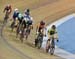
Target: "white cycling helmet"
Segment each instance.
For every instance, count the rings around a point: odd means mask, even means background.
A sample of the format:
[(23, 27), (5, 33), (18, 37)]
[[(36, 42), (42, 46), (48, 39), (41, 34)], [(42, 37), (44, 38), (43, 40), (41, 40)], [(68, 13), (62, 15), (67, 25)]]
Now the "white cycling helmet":
[(17, 7), (14, 11), (19, 11)]

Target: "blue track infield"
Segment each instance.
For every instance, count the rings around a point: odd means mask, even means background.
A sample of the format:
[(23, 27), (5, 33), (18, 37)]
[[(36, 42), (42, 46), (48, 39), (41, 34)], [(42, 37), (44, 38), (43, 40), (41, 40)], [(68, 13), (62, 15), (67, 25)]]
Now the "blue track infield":
[(59, 42), (57, 43), (56, 43), (58, 47), (63, 49), (67, 51), (68, 52), (75, 54), (75, 17), (74, 17), (70, 19), (58, 26), (57, 29), (59, 38)]

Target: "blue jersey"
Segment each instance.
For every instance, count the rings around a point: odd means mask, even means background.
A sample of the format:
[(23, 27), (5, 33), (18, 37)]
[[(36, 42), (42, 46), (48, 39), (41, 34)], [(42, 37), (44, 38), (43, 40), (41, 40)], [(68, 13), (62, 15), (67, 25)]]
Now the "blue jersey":
[(20, 13), (14, 12), (13, 17), (14, 18), (18, 17), (18, 14)]

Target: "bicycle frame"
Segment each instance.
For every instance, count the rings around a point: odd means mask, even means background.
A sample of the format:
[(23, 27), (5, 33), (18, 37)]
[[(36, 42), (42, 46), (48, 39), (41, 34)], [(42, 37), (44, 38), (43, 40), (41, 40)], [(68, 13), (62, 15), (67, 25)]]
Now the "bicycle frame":
[(43, 40), (43, 36), (40, 32), (38, 35), (38, 49), (40, 49), (42, 45)]
[(9, 12), (6, 12), (5, 15), (4, 19), (4, 23), (6, 23), (9, 17)]

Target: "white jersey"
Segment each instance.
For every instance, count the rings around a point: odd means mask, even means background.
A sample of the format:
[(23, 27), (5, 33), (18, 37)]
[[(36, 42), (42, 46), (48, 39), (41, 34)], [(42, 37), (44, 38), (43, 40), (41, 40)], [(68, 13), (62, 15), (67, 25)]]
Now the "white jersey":
[(30, 16), (28, 16), (24, 15), (24, 19), (26, 22), (31, 21), (33, 22), (33, 18)]

